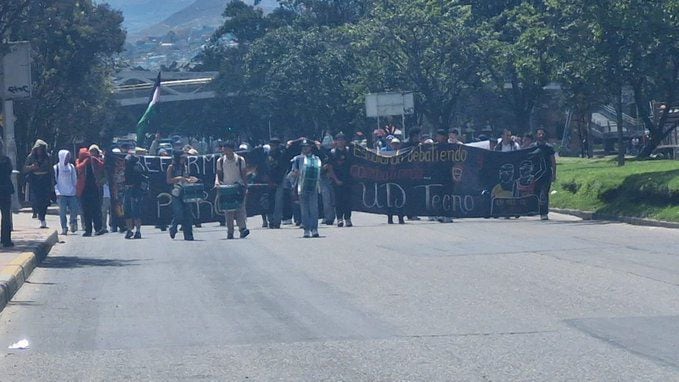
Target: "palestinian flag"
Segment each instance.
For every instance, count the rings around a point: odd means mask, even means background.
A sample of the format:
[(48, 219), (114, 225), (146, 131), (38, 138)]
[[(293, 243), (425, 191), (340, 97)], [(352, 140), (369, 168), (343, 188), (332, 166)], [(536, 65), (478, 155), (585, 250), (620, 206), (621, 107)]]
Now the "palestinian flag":
[(137, 124), (137, 144), (141, 146), (144, 142), (145, 135), (147, 130), (150, 125), (152, 119), (157, 112), (160, 93), (161, 73), (159, 72), (155, 82), (148, 106), (145, 112)]

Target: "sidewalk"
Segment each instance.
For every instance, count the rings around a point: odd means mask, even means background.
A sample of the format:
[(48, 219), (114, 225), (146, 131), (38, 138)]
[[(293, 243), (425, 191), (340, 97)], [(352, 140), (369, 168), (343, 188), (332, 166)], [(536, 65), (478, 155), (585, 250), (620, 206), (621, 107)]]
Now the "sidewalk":
[(4, 308), (35, 268), (47, 255), (51, 249), (58, 241), (57, 229), (59, 225), (58, 216), (49, 215), (46, 217), (49, 229), (39, 229), (39, 221), (32, 219), (30, 211), (25, 213), (13, 214), (13, 220), (14, 230), (11, 237), (16, 247), (8, 248), (0, 248), (0, 311)]

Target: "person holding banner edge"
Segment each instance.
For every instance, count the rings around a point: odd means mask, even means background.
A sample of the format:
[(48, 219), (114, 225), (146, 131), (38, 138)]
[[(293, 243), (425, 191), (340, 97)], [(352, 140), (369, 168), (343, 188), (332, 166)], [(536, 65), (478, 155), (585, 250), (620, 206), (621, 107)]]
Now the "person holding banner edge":
[(190, 204), (182, 201), (183, 184), (193, 184), (198, 182), (197, 178), (189, 175), (186, 153), (180, 152), (175, 152), (173, 156), (172, 164), (169, 165), (166, 174), (167, 183), (173, 186), (171, 193), (172, 197), (172, 203), (173, 219), (169, 231), (170, 236), (173, 240), (177, 232), (177, 227), (181, 222), (184, 240), (189, 241), (193, 241), (193, 215)]

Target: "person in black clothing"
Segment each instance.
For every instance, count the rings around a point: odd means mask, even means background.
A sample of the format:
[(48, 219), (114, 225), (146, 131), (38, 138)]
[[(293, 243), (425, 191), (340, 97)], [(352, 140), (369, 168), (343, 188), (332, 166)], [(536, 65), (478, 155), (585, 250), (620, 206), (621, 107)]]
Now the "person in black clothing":
[(351, 219), (352, 210), (351, 209), (352, 191), (351, 176), (350, 172), (351, 164), (350, 155), (347, 146), (347, 142), (344, 134), (340, 132), (335, 137), (335, 148), (331, 150), (326, 167), (328, 172), (328, 176), (333, 180), (334, 184), (335, 203), (337, 222), (337, 227), (342, 227), (346, 224), (347, 228), (353, 226)]
[[(420, 128), (413, 128), (407, 131), (408, 137), (407, 141), (403, 144), (402, 149), (413, 148), (421, 144), (422, 142), (422, 134)], [(407, 215), (408, 219), (412, 221), (417, 221), (422, 220), (418, 216), (412, 215)]]
[[(125, 181), (126, 189), (124, 199), (124, 210), (127, 226), (126, 239), (141, 239), (141, 222), (143, 207), (143, 199), (145, 191), (148, 189), (148, 179), (145, 168), (138, 157), (133, 153), (129, 153), (125, 159)], [(132, 231), (136, 228), (136, 232)]]
[(50, 201), (53, 188), (53, 177), (52, 164), (47, 149), (47, 144), (38, 138), (33, 148), (25, 163), (24, 172), (27, 173), (30, 184), (30, 194), (31, 204), (40, 221), (40, 228), (47, 228), (45, 217)]
[(11, 198), (15, 191), (11, 178), (13, 167), (11, 160), (5, 154), (5, 148), (4, 143), (0, 138), (0, 211), (2, 218), (0, 225), (0, 243), (6, 248), (15, 246), (11, 239), (11, 217), (10, 213), (11, 207)]
[(95, 157), (93, 157), (87, 148), (81, 148), (76, 166), (78, 176), (77, 189), (77, 193), (81, 206), (83, 214), (83, 225), (85, 232), (83, 236), (87, 237), (92, 236), (93, 228), (96, 236), (101, 235), (105, 233), (102, 227), (101, 210), (102, 188), (101, 186), (104, 175), (104, 165), (102, 161)]
[(538, 128), (536, 132), (536, 142), (533, 147), (535, 147), (544, 160), (546, 166), (544, 175), (536, 182), (536, 189), (539, 193), (539, 205), (541, 220), (548, 220), (549, 204), (549, 196), (552, 182), (556, 181), (556, 168), (555, 151), (552, 146), (547, 141), (546, 131), (542, 128)]
[(273, 137), (270, 141), (270, 148), (266, 158), (266, 166), (268, 171), (269, 185), (269, 210), (267, 214), (269, 228), (276, 229), (280, 228), (283, 212), (285, 191), (284, 186), (284, 179), (290, 167), (290, 158), (284, 147), (281, 147), (281, 140)]
[(199, 182), (197, 178), (189, 175), (189, 170), (187, 164), (187, 156), (182, 152), (174, 152), (172, 164), (167, 168), (166, 179), (167, 183), (173, 186), (172, 193), (172, 203), (173, 219), (168, 232), (173, 240), (177, 232), (177, 226), (181, 223), (184, 240), (190, 241), (194, 241), (193, 232), (193, 212), (189, 203), (185, 203), (182, 199), (182, 184), (193, 183)]

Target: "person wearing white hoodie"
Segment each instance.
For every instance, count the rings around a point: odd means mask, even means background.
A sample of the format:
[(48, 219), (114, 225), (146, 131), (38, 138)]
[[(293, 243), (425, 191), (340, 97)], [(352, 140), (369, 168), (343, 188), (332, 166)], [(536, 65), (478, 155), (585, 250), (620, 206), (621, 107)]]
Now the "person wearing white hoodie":
[(77, 181), (77, 173), (74, 165), (70, 163), (71, 159), (71, 153), (67, 150), (60, 150), (58, 154), (59, 160), (58, 164), (54, 165), (54, 175), (56, 180), (55, 187), (55, 192), (57, 196), (62, 231), (62, 235), (67, 235), (68, 230), (66, 213), (70, 212), (70, 222), (71, 232), (75, 232), (77, 228), (77, 216), (79, 209), (76, 189)]

